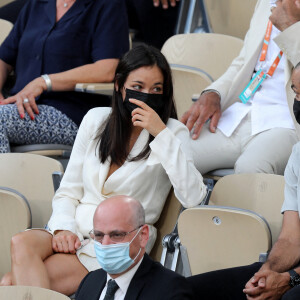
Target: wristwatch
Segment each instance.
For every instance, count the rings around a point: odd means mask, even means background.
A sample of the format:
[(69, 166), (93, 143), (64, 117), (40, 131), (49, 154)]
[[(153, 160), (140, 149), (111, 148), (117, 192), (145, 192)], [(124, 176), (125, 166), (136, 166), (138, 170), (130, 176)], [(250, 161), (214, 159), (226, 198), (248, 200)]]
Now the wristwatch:
[(300, 276), (296, 271), (292, 269), (293, 270), (290, 270), (288, 271), (290, 275), (290, 279), (289, 284), (292, 288), (298, 285), (300, 285)]

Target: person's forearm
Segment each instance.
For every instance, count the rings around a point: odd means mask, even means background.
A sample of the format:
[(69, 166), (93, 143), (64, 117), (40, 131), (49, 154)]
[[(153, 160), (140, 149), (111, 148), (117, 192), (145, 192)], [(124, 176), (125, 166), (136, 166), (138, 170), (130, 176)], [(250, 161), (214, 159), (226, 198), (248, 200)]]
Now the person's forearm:
[(12, 67), (6, 63), (2, 60), (0, 58), (0, 92), (1, 94), (4, 85), (10, 72), (12, 71)]
[(282, 230), (278, 239), (278, 240), (273, 247), (268, 258), (267, 262), (263, 265), (262, 269), (270, 269), (277, 272), (281, 273), (289, 270), (294, 267), (299, 263), (300, 259), (300, 228), (299, 215), (297, 211), (285, 211), (283, 221)]
[(76, 84), (81, 82), (86, 83), (92, 82), (99, 83), (112, 82), (114, 78), (116, 68), (119, 60), (117, 59), (104, 59), (96, 62), (92, 64), (89, 64), (69, 70), (64, 72), (53, 74), (48, 74), (51, 80), (52, 88), (53, 91), (63, 91), (74, 90)]
[(289, 270), (299, 263), (300, 257), (300, 245), (296, 245), (285, 239), (279, 239), (272, 249), (272, 250), (267, 261), (263, 266), (262, 269), (268, 269), (281, 273)]

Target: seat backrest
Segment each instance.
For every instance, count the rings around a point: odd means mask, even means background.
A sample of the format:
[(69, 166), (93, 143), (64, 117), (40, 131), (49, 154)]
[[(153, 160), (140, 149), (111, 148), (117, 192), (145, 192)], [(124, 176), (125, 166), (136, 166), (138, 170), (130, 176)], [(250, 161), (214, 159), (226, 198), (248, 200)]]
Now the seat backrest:
[(4, 286), (6, 287), (1, 286), (0, 289), (0, 300), (14, 299), (15, 300), (70, 300), (70, 298), (60, 293), (51, 290), (38, 287), (28, 286)]
[(183, 114), (183, 113), (189, 109), (192, 104), (192, 95), (200, 92), (206, 88), (212, 81), (206, 76), (206, 74), (196, 69), (191, 69), (187, 67), (180, 65), (171, 65), (173, 81), (174, 89), (174, 96), (178, 117), (179, 119)]
[(180, 203), (176, 197), (172, 188), (168, 196), (166, 201), (162, 212), (158, 221), (154, 225), (157, 230), (157, 237), (154, 245), (151, 251), (150, 255), (155, 261), (160, 261), (162, 253), (162, 240), (164, 236), (172, 232), (175, 227), (179, 215), (182, 207)]
[(204, 0), (204, 4), (207, 17), (209, 23), (211, 28), (212, 32), (224, 34), (234, 36), (239, 38), (244, 39), (246, 33), (249, 28), (251, 18), (253, 14), (255, 6), (257, 1), (253, 0), (221, 0)]
[(0, 154), (0, 186), (8, 187), (16, 190), (24, 195), (28, 201), (32, 212), (32, 228), (36, 227), (40, 228), (45, 226), (50, 218), (52, 211), (52, 199), (54, 195), (54, 189), (52, 179), (52, 172), (63, 172), (63, 168), (60, 162), (54, 159), (47, 157), (38, 155), (23, 153), (6, 153), (4, 154)]
[(161, 51), (166, 57), (170, 64), (179, 64), (198, 68), (207, 73), (215, 80), (221, 76), (227, 69), (230, 65), (233, 59), (237, 57), (243, 45), (243, 41), (238, 38), (226, 35), (213, 33), (193, 33), (189, 34), (183, 34), (175, 35), (168, 39), (163, 46)]
[(255, 174), (234, 174), (223, 177), (218, 181), (213, 189), (210, 199), (209, 205), (225, 206), (236, 207), (253, 211), (264, 217), (267, 221), (270, 227), (272, 234), (272, 243), (274, 244), (278, 238), (281, 229), (282, 221), (282, 215), (280, 212), (284, 197), (284, 177), (279, 175), (259, 173)]
[(178, 221), (178, 231), (181, 243), (186, 249), (192, 275), (225, 268), (249, 264), (258, 260), (260, 253), (264, 253), (268, 251), (271, 245), (271, 236), (269, 228), (265, 220), (253, 212), (232, 208), (228, 208), (204, 206), (188, 209), (182, 212)]
[(29, 205), (26, 198), (21, 194), (14, 190), (2, 187), (0, 187), (0, 241), (1, 239), (0, 248), (0, 277), (11, 270), (10, 257), (10, 245), (11, 239), (13, 235), (30, 227), (31, 225), (31, 214)]
[(2, 43), (8, 35), (13, 27), (13, 24), (10, 22), (6, 20), (0, 19), (0, 46)]

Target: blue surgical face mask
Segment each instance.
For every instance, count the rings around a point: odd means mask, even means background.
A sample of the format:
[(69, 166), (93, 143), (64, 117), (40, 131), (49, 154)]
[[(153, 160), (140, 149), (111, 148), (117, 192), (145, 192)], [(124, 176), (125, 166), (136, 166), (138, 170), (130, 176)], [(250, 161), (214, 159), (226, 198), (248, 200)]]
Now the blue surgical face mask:
[(129, 256), (130, 245), (140, 231), (141, 227), (136, 234), (130, 242), (114, 244), (104, 245), (94, 240), (94, 246), (97, 259), (101, 267), (109, 274), (118, 274), (123, 272), (129, 268), (133, 264), (135, 260), (141, 252), (141, 247), (135, 258), (133, 259)]

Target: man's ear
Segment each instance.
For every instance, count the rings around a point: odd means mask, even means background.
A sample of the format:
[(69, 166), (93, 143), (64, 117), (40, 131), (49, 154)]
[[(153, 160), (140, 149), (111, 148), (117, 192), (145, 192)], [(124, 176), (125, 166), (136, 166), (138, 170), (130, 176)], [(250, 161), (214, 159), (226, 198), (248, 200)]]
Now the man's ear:
[(141, 230), (140, 240), (140, 244), (141, 248), (145, 248), (147, 243), (149, 239), (149, 226), (145, 224)]

